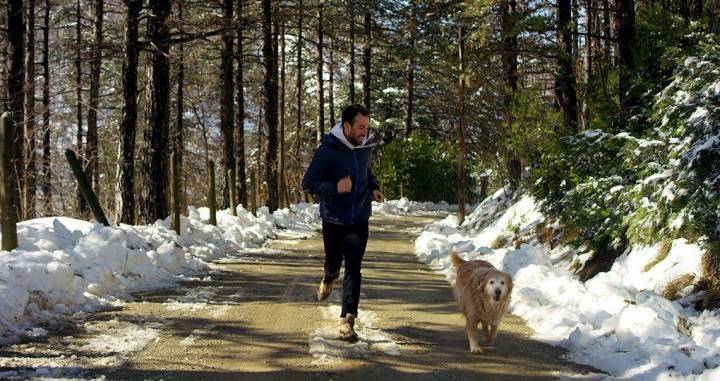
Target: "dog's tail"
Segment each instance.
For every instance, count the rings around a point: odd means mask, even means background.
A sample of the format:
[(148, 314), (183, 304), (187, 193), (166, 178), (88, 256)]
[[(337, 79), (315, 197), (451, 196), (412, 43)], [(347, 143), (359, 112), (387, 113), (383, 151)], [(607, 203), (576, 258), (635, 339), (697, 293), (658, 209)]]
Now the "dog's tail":
[(455, 268), (459, 268), (462, 264), (466, 262), (466, 261), (461, 258), (460, 257), (457, 252), (452, 252), (451, 255), (451, 260)]

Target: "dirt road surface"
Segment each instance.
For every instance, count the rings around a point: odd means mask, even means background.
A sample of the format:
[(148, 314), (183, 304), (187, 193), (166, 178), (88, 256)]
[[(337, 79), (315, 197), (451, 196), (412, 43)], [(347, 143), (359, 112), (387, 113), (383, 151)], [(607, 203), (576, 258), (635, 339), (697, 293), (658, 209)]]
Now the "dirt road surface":
[(445, 279), (417, 261), (414, 254), (412, 231), (432, 221), (427, 217), (373, 217), (369, 244), (363, 265), (363, 280), (359, 322), (361, 341), (352, 345), (333, 339), (338, 321), (339, 289), (335, 290), (327, 303), (316, 303), (316, 288), (322, 274), (323, 253), (321, 235), (301, 240), (279, 238), (269, 243), (263, 252), (241, 253), (216, 263), (209, 274), (168, 289), (138, 294), (136, 300), (116, 310), (94, 314), (80, 324), (69, 324), (40, 342), (21, 344), (0, 350), (0, 377), (26, 374), (53, 379), (162, 380), (550, 380), (592, 372), (590, 368), (563, 361), (563, 350), (530, 339), (531, 332), (519, 318), (508, 315), (502, 323), (496, 344), (481, 354), (469, 354), (463, 319), (456, 310), (451, 288)]

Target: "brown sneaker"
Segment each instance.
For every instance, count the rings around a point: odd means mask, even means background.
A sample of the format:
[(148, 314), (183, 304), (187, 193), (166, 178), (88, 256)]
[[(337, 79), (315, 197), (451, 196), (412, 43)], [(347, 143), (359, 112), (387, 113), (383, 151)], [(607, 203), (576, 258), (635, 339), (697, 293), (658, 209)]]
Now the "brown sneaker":
[(318, 287), (317, 295), (318, 301), (322, 302), (323, 301), (328, 298), (332, 291), (333, 286), (335, 282), (335, 280), (327, 283), (322, 279)]
[(354, 342), (358, 340), (358, 336), (354, 329), (355, 317), (353, 314), (347, 314), (346, 317), (341, 319), (340, 330), (340, 338), (347, 341)]

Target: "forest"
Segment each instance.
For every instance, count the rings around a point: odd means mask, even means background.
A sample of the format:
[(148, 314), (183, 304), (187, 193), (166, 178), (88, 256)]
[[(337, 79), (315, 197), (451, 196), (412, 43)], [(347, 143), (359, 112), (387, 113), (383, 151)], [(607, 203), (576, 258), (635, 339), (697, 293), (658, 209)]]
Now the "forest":
[(90, 218), (89, 211), (62, 152), (74, 150), (102, 207), (115, 223), (150, 224), (169, 215), (170, 155), (178, 161), (182, 207), (208, 205), (209, 162), (217, 162), (218, 206), (226, 209), (232, 201), (255, 209), (266, 205), (270, 212), (313, 197), (302, 192), (301, 178), (314, 151), (346, 105), (362, 103), (371, 111), (371, 135), (376, 145), (374, 172), (389, 199), (404, 197), (417, 201), (446, 201), (459, 205), (459, 224), (464, 223), (465, 205), (478, 202), (502, 186), (535, 196), (547, 216), (560, 224), (564, 241), (596, 250), (597, 269), (586, 265), (588, 279), (630, 245), (685, 237), (704, 245), (708, 289), (720, 290), (719, 180), (720, 176), (720, 3), (716, 0), (480, 0), (476, 1), (324, 0), (269, 1), (7, 0), (2, 3), (0, 101), (16, 125), (12, 138), (17, 181), (11, 187), (20, 220), (59, 215)]

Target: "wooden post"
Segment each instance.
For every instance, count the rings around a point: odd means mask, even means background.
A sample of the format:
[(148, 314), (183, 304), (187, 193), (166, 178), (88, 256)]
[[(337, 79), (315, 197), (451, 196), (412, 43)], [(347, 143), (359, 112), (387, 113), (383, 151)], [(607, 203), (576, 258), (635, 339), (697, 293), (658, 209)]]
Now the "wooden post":
[(17, 221), (18, 217), (15, 202), (13, 195), (14, 187), (17, 186), (17, 181), (14, 162), (14, 126), (10, 112), (4, 112), (0, 120), (0, 207), (2, 214), (2, 251), (9, 251), (17, 248)]
[(216, 199), (215, 195), (216, 191), (215, 186), (215, 164), (213, 160), (209, 160), (208, 165), (208, 172), (210, 184), (208, 206), (209, 204), (209, 224), (217, 226), (216, 211)]
[(177, 155), (173, 152), (171, 155), (170, 167), (171, 191), (171, 229), (175, 231), (179, 235), (181, 235), (180, 214), (180, 175), (178, 159)]
[(106, 226), (110, 226), (110, 225), (98, 201), (97, 197), (93, 191), (86, 177), (81, 164), (78, 160), (74, 151), (67, 149), (65, 155), (78, 183), (80, 190), (85, 201), (89, 206), (96, 221)]
[(234, 168), (228, 168), (229, 190), (229, 205), (232, 216), (237, 216), (236, 201), (236, 183), (235, 172)]

